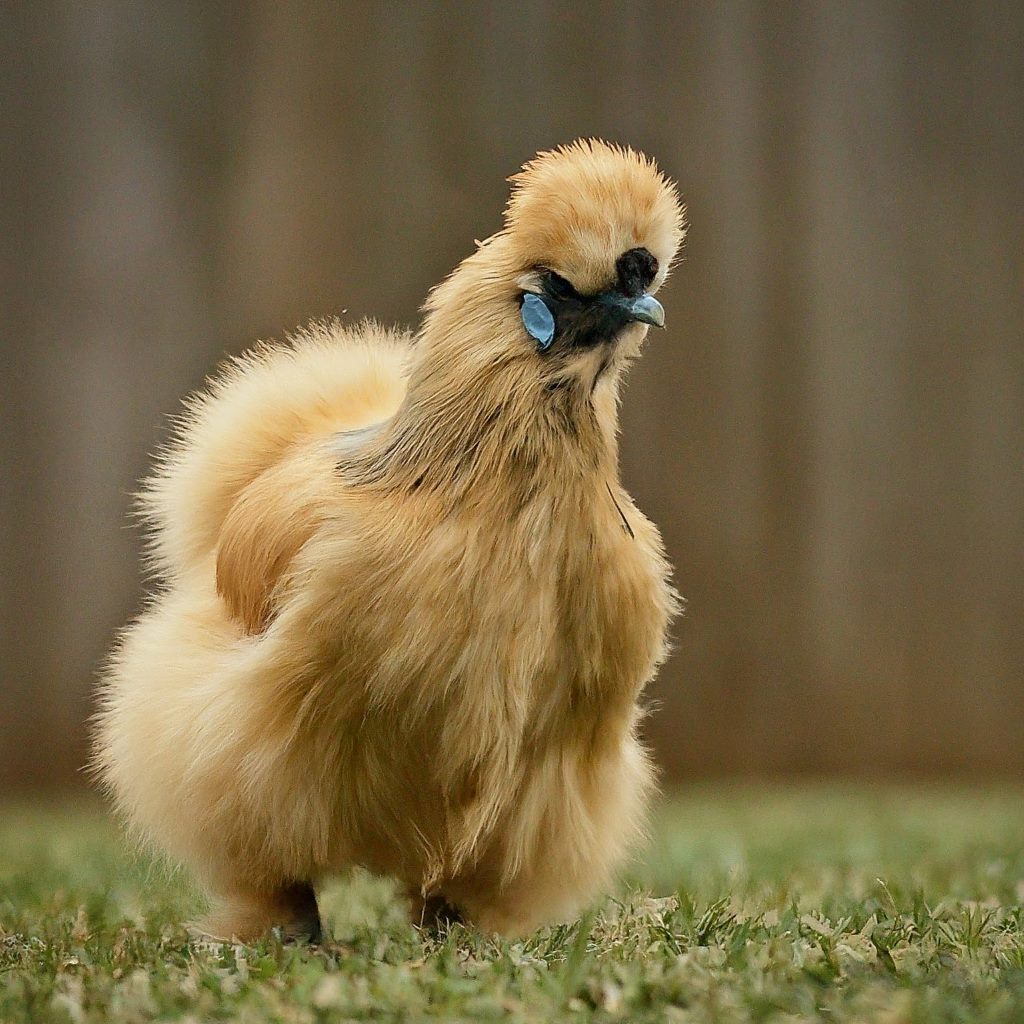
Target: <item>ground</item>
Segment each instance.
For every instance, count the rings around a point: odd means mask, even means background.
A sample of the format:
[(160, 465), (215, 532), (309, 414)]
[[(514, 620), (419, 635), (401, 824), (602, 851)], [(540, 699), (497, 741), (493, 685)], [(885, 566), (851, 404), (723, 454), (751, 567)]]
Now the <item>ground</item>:
[(185, 877), (130, 853), (117, 830), (94, 805), (75, 810), (24, 805), (0, 810), (0, 1022), (283, 1021), (488, 1021), (869, 1022), (1024, 1021), (1024, 790), (1011, 788), (833, 787), (701, 787), (666, 802), (656, 817), (653, 840), (617, 892), (574, 924), (546, 929), (522, 942), (501, 943), (455, 926), (444, 935), (414, 931), (388, 883), (359, 874), (330, 886), (322, 900), (332, 940), (321, 947), (287, 946), (273, 936), (251, 947), (190, 943), (184, 924), (200, 907)]

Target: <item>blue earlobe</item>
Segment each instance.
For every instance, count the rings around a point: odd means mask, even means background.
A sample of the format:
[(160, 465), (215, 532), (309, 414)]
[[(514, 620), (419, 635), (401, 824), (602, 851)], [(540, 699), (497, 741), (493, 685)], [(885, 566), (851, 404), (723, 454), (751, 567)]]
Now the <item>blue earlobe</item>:
[(544, 301), (538, 296), (532, 293), (526, 293), (523, 298), (521, 313), (522, 321), (527, 332), (536, 340), (539, 349), (543, 351), (550, 347), (555, 333), (555, 320), (550, 310)]

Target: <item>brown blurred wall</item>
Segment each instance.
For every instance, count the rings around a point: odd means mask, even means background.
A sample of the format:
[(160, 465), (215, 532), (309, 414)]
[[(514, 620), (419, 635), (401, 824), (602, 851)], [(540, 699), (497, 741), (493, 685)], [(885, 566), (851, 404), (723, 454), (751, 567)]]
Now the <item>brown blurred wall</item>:
[(367, 4), (97, 2), (3, 5), (0, 405), (0, 788), (68, 783), (82, 759), (92, 677), (115, 629), (139, 604), (138, 533), (127, 525), (128, 496), (177, 403), (223, 355), (324, 313), (413, 321), (425, 291), (498, 224), (507, 175), (535, 151), (586, 134), (645, 148), (681, 183), (693, 221), (686, 258), (666, 292), (670, 331), (653, 339), (629, 386), (624, 409), (624, 476), (644, 509), (662, 526), (689, 608), (658, 684), (650, 734), (670, 778), (745, 772), (1019, 772), (1024, 766), (1024, 202), (1024, 7), (1018, 3)]

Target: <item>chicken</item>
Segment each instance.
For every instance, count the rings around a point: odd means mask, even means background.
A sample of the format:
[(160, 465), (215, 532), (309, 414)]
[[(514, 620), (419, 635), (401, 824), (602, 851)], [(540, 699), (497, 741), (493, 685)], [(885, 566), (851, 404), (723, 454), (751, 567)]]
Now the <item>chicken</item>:
[(641, 692), (666, 654), (666, 630), (678, 604), (659, 534), (624, 491), (617, 472), (617, 406), (622, 373), (664, 311), (653, 295), (664, 282), (684, 235), (683, 211), (674, 187), (643, 155), (598, 141), (582, 141), (539, 155), (516, 175), (502, 226), (429, 294), (417, 335), (366, 324), (315, 323), (285, 344), (261, 346), (232, 362), (193, 399), (141, 496), (159, 590), (119, 640), (101, 684), (93, 766), (137, 835), (191, 869), (211, 900), (203, 932), (247, 941), (276, 925), (292, 937), (321, 935), (315, 888), (324, 877), (354, 865), (397, 878), (412, 900), (416, 922), (454, 914), (488, 932), (516, 935), (573, 914), (602, 888), (642, 830), (654, 770), (637, 733)]

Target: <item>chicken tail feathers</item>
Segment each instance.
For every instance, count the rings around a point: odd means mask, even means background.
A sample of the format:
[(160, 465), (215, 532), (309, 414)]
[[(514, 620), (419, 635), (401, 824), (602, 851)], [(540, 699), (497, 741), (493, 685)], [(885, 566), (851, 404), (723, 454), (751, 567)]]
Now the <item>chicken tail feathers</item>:
[(144, 481), (138, 496), (138, 513), (149, 528), (149, 564), (152, 574), (166, 582), (211, 565), (223, 524), (240, 493), (299, 444), (337, 431), (357, 429), (390, 417), (404, 398), (410, 335), (368, 321), (350, 328), (332, 320), (315, 322), (282, 344), (263, 344), (227, 362), (200, 391), (189, 397), (151, 476)]

